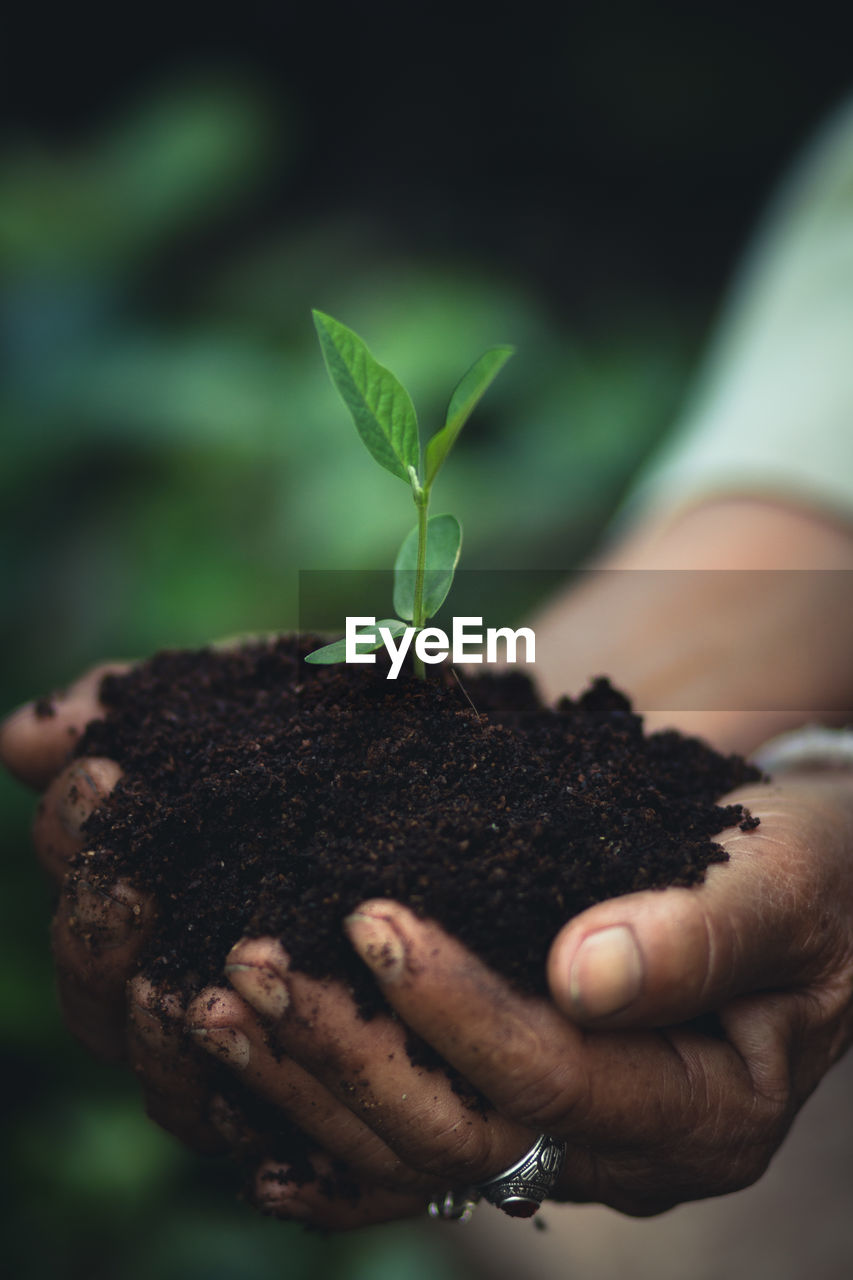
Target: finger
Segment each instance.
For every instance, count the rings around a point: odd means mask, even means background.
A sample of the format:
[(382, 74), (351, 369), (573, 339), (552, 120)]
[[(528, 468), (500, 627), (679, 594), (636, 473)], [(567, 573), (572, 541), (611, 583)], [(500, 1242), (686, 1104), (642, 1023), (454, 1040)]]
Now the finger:
[(598, 904), (569, 922), (553, 942), (548, 963), (548, 979), (555, 1003), (576, 1022), (605, 1027), (668, 1025), (719, 1008), (734, 996), (809, 982), (822, 973), (845, 945), (829, 913), (822, 929), (813, 929), (813, 903), (837, 901), (849, 891), (842, 888), (839, 869), (850, 865), (841, 846), (851, 818), (840, 821), (829, 789), (813, 786), (745, 788), (726, 798), (748, 804), (761, 818), (756, 830), (730, 829), (719, 838), (731, 860), (711, 867), (702, 886), (637, 893)]
[(106, 674), (123, 674), (130, 667), (128, 663), (109, 662), (94, 667), (62, 693), (27, 703), (9, 715), (0, 725), (0, 761), (15, 777), (35, 789), (42, 790), (67, 762), (77, 740), (90, 720), (103, 716), (104, 710), (98, 698), (100, 684)]
[(305, 1172), (271, 1159), (262, 1163), (255, 1176), (251, 1192), (254, 1203), (264, 1213), (287, 1220), (297, 1220), (325, 1230), (349, 1230), (407, 1218), (425, 1212), (429, 1198), (360, 1184), (344, 1169), (336, 1168), (333, 1162), (319, 1155), (311, 1157), (311, 1169)]
[(337, 1160), (345, 1162), (361, 1180), (393, 1189), (403, 1187), (429, 1191), (435, 1190), (436, 1180), (405, 1166), (395, 1153), (358, 1117), (310, 1073), (289, 1058), (272, 1049), (257, 1013), (236, 992), (223, 988), (207, 988), (193, 1002), (188, 1012), (188, 1026), (201, 1048), (236, 1070), (244, 1084), (257, 1093)]
[(269, 1108), (263, 1109), (260, 1101), (241, 1091), (236, 1099), (233, 1079), (225, 1081), (223, 1072), (220, 1068), (220, 1079), (216, 1082), (223, 1092), (213, 1092), (210, 1096), (208, 1110), (210, 1122), (224, 1141), (230, 1154), (243, 1160), (249, 1157), (260, 1158), (269, 1151), (271, 1135), (277, 1134), (281, 1127), (281, 1118)]
[(95, 1054), (110, 1061), (121, 1061), (125, 1055), (126, 983), (134, 971), (138, 957), (154, 918), (152, 900), (123, 880), (105, 888), (91, 884), (82, 874), (70, 877), (60, 898), (52, 929), (52, 944), (57, 967), (58, 994), (63, 1017), (72, 1033)]
[[(413, 1065), (407, 1046), (409, 1030), (390, 1016), (378, 1015), (365, 1022), (343, 985), (311, 978), (290, 969), (280, 944), (269, 938), (240, 942), (230, 953), (231, 980), (265, 1012), (268, 1008), (275, 1013), (270, 1023), (274, 1046), (307, 1071), (390, 1148), (405, 1167), (430, 1175), (446, 1187), (480, 1182), (512, 1164), (529, 1149), (536, 1135), (496, 1114), (476, 1108), (476, 1103), (459, 1095), (444, 1070)], [(267, 971), (253, 991), (250, 969), (255, 966)], [(246, 969), (234, 971), (234, 965), (246, 965)]]
[(185, 1008), (179, 994), (155, 987), (148, 979), (138, 976), (130, 982), (128, 989), (127, 1037), (129, 1063), (143, 1086), (147, 1113), (157, 1123), (193, 1149), (203, 1154), (224, 1154), (249, 1139), (249, 1135), (241, 1131), (236, 1111), (217, 1097), (212, 1080), (212, 1063), (186, 1038), (184, 1026)]
[(104, 757), (83, 757), (62, 770), (52, 781), (39, 802), (33, 825), (33, 844), (39, 861), (54, 879), (62, 881), (73, 858), (85, 849), (86, 839), (83, 829), (86, 821), (94, 810), (111, 792), (122, 776), (122, 770), (116, 762)]
[[(235, 1028), (243, 1030), (250, 1041), (252, 1062), (257, 1057), (259, 1075), (252, 1077), (252, 1085), (280, 1107), (332, 1155), (343, 1161), (360, 1184), (381, 1186), (398, 1191), (425, 1191), (442, 1195), (448, 1190), (448, 1179), (421, 1175), (402, 1163), (393, 1152), (303, 1069), (281, 1057), (263, 1040), (256, 1050), (257, 1020), (254, 1031), (250, 1022), (241, 1022), (241, 1012), (231, 1003), (211, 993), (201, 996), (197, 1002), (207, 1019), (229, 1023), (232, 1030), (220, 1045), (226, 1061), (233, 1051), (230, 1036)], [(279, 975), (283, 970), (282, 949), (274, 939), (243, 940), (232, 952), (226, 970), (232, 982), (268, 1023), (280, 1019), (287, 1004), (287, 991)], [(568, 1149), (565, 1164), (565, 1188), (570, 1187), (572, 1199), (590, 1199), (590, 1162), (586, 1152)]]
[(577, 1144), (590, 1143), (598, 1150), (660, 1143), (661, 1132), (687, 1134), (725, 1101), (730, 1116), (747, 1117), (754, 1106), (753, 1085), (743, 1061), (730, 1045), (685, 1029), (679, 1035), (631, 1031), (586, 1032), (565, 1019), (549, 1000), (520, 994), (432, 921), (422, 921), (397, 903), (378, 900), (363, 904), (345, 923), (350, 939), (379, 982), (389, 1002), (404, 1020), (487, 1097), (499, 1113), (535, 1135), (545, 1132)]

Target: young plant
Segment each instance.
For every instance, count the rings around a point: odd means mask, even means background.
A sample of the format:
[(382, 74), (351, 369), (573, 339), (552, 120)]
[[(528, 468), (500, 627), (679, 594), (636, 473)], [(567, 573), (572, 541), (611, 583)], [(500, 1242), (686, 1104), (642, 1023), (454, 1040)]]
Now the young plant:
[[(416, 414), (410, 395), (392, 373), (377, 362), (358, 334), (319, 310), (312, 311), (328, 373), (350, 413), (363, 442), (376, 461), (410, 487), (417, 513), (417, 524), (405, 538), (395, 559), (393, 601), (398, 617), (378, 621), (375, 632), (365, 631), (358, 643), (359, 652), (368, 653), (383, 646), (382, 628), (394, 639), (412, 626), (416, 636), (442, 605), (450, 589), (461, 549), (462, 529), (453, 515), (428, 516), (432, 487), (438, 473), (472, 411), (515, 349), (507, 345), (490, 348), (473, 364), (452, 393), (443, 424), (422, 451)], [(308, 662), (330, 664), (347, 660), (344, 639), (308, 654)], [(415, 673), (424, 677), (423, 663), (415, 657)]]

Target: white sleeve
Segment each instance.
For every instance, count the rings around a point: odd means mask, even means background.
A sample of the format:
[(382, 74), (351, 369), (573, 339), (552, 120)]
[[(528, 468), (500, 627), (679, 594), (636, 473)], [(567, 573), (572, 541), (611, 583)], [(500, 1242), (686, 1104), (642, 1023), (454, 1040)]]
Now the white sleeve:
[(787, 498), (853, 520), (853, 104), (851, 100), (831, 118), (778, 192), (757, 239), (739, 275), (704, 371), (673, 436), (641, 474), (620, 515), (632, 517), (649, 508), (682, 507), (712, 496), (744, 494)]

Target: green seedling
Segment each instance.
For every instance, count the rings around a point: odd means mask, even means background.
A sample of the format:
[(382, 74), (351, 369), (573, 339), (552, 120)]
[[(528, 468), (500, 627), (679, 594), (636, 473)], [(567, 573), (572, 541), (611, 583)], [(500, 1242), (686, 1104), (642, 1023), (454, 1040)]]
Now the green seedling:
[[(409, 393), (390, 371), (377, 362), (359, 335), (328, 315), (314, 309), (313, 316), (329, 375), (350, 413), (360, 437), (377, 462), (410, 487), (417, 513), (417, 524), (405, 538), (394, 562), (393, 604), (398, 617), (380, 620), (373, 629), (359, 633), (358, 652), (367, 654), (383, 646), (382, 629), (395, 639), (412, 627), (416, 636), (442, 605), (450, 589), (461, 550), (462, 528), (453, 515), (428, 516), (433, 483), (472, 411), (515, 349), (507, 345), (490, 348), (473, 364), (452, 393), (443, 424), (422, 450), (416, 413)], [(346, 641), (341, 640), (308, 654), (308, 662), (330, 664), (346, 661)], [(415, 672), (423, 679), (424, 664), (415, 656)]]

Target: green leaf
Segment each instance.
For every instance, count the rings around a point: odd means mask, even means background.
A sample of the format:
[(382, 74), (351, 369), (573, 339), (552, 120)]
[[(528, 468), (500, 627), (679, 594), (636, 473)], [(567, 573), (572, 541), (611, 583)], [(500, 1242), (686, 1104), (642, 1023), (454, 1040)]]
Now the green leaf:
[[(360, 637), (374, 636), (376, 642), (371, 644), (364, 643), (360, 640), (358, 646), (359, 653), (368, 653), (377, 650), (385, 643), (379, 635), (379, 627), (387, 627), (395, 639), (406, 630), (408, 624), (397, 619), (381, 619), (372, 627), (359, 628), (356, 634)], [(319, 665), (327, 665), (346, 662), (346, 640), (343, 638), (306, 655), (305, 661)]]
[(392, 373), (377, 362), (361, 338), (353, 331), (324, 313), (314, 309), (313, 316), (328, 372), (351, 415), (361, 438), (376, 461), (396, 476), (410, 484), (409, 467), (418, 469), (420, 449), (416, 414), (409, 394)]
[(460, 381), (453, 393), (447, 411), (444, 425), (430, 440), (426, 448), (425, 488), (430, 486), (464, 425), (479, 401), (515, 349), (510, 346), (500, 346), (488, 349), (472, 366)]
[[(437, 612), (450, 590), (461, 549), (462, 531), (459, 522), (450, 514), (431, 516), (427, 522), (427, 539), (424, 584), (424, 615), (427, 619)], [(417, 561), (418, 529), (416, 525), (402, 543), (395, 562), (393, 600), (395, 609), (402, 618), (412, 619), (414, 612), (414, 596)]]

